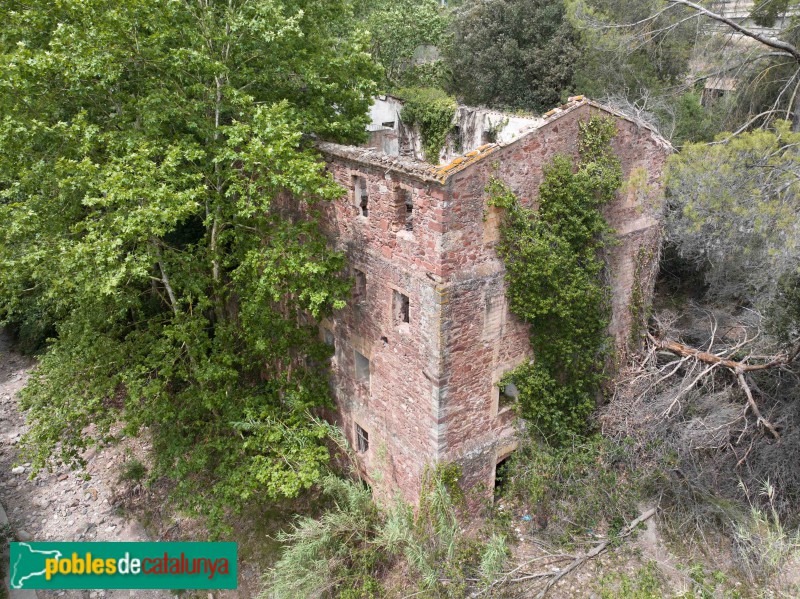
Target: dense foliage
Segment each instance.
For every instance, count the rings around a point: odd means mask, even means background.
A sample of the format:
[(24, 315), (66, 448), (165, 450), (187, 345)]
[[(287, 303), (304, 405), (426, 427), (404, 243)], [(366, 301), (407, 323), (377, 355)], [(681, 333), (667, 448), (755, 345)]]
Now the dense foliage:
[(571, 87), (574, 65), (579, 54), (574, 31), (565, 16), (565, 5), (559, 0), (489, 0), (465, 5), (455, 12), (452, 25), (453, 37), (447, 52), (447, 63), (452, 74), (452, 89), (461, 100), (468, 104), (536, 111), (544, 111), (559, 104), (563, 93)]
[(439, 89), (433, 88), (408, 88), (397, 91), (398, 96), (405, 100), (401, 113), (401, 118), (405, 124), (418, 127), (421, 135), (424, 154), (427, 161), (437, 165), (439, 159), (439, 155), (446, 142), (447, 135), (451, 129), (457, 106), (455, 100)]
[[(781, 120), (773, 130), (759, 130), (729, 138), (715, 145), (690, 144), (671, 159), (668, 180), (669, 208), (666, 237), (680, 258), (702, 274), (711, 298), (728, 303), (748, 305), (768, 310), (784, 297), (791, 294), (791, 278), (797, 274), (800, 251), (798, 227), (800, 155), (797, 150), (800, 134), (791, 132), (789, 123)], [(783, 324), (786, 332), (797, 325)]]
[(495, 178), (487, 188), (491, 204), (507, 210), (501, 229), (502, 238), (497, 251), (505, 262), (509, 307), (513, 313), (530, 325), (534, 361), (518, 367), (504, 379), (518, 387), (520, 413), (544, 439), (558, 445), (587, 430), (587, 418), (595, 407), (604, 377), (603, 371), (611, 350), (607, 332), (610, 311), (602, 252), (609, 230), (602, 213), (603, 206), (613, 198), (622, 181), (621, 167), (609, 144), (616, 132), (613, 121), (594, 117), (580, 126), (580, 158), (575, 166), (569, 157), (559, 156), (546, 168), (539, 192), (538, 210), (522, 207), (508, 187)]
[[(692, 50), (696, 41), (697, 25), (696, 20), (682, 21), (684, 15), (676, 11), (661, 11), (665, 3), (661, 0), (568, 0), (569, 18), (580, 35), (581, 47), (592, 51), (582, 51), (576, 65), (575, 85), (578, 90), (592, 97), (600, 98), (619, 91), (638, 99), (643, 92), (653, 93), (679, 82), (687, 73)], [(641, 22), (641, 27), (625, 25)]]
[(266, 497), (291, 496), (315, 482), (328, 455), (320, 440), (324, 433), (306, 414), (329, 401), (323, 364), (330, 350), (318, 342), (315, 321), (341, 303), (349, 283), (340, 276), (345, 258), (329, 248), (314, 219), (314, 204), (341, 194), (302, 139), (306, 132), (343, 141), (362, 135), (376, 71), (358, 31), (352, 32), (348, 2), (335, 0), (189, 2), (150, 0), (67, 0), (63, 2), (0, 2), (4, 22), (0, 40), (0, 316), (6, 322), (49, 321), (58, 332), (23, 397), (31, 428), (24, 441), (35, 470), (51, 461), (78, 464), (83, 447), (109, 438), (118, 421), (126, 434), (149, 429), (156, 449), (156, 473), (174, 476), (179, 496), (191, 506), (215, 513), (257, 494)]
[[(431, 597), (465, 597), (469, 590), (485, 589), (501, 571), (508, 558), (505, 534), (484, 530), (485, 541), (466, 532), (469, 515), (464, 509), (464, 497), (456, 482), (460, 474), (458, 467), (443, 464), (427, 471), (422, 484), (419, 505), (415, 508), (399, 500), (389, 507), (375, 504), (369, 490), (361, 484), (330, 475), (324, 478), (322, 487), (333, 505), (318, 518), (305, 517), (297, 520), (289, 531), (278, 537), (287, 546), (281, 558), (265, 578), (266, 587), (262, 597), (292, 598), (317, 596), (327, 593), (337, 597), (351, 598), (391, 596), (405, 596), (416, 587), (416, 594)], [(410, 575), (394, 580), (384, 575), (394, 569), (401, 569)]]
[(360, 16), (370, 35), (372, 57), (384, 68), (386, 91), (405, 86), (443, 86), (447, 78), (447, 69), (440, 56), (449, 39), (450, 12), (437, 0), (360, 0), (357, 4), (355, 14)]

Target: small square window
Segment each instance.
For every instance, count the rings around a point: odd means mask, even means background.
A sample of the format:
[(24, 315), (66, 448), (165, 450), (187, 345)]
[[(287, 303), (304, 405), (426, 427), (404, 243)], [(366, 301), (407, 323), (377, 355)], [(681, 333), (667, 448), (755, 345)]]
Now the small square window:
[(370, 378), (370, 362), (368, 358), (356, 350), (354, 350), (355, 372), (356, 381), (368, 383)]
[(356, 438), (357, 448), (358, 452), (362, 453), (366, 452), (369, 448), (369, 435), (367, 431), (360, 426), (361, 425), (355, 424), (356, 432)]
[(366, 276), (364, 272), (358, 269), (354, 269), (354, 278), (355, 280), (353, 290), (353, 297), (356, 304), (360, 304), (366, 302)]
[(512, 406), (518, 401), (519, 395), (519, 390), (513, 383), (509, 382), (504, 385), (501, 385), (499, 389), (499, 396), (498, 409), (501, 410), (504, 408)]
[(397, 291), (393, 291), (393, 315), (395, 324), (397, 325), (410, 322), (410, 302), (408, 296)]

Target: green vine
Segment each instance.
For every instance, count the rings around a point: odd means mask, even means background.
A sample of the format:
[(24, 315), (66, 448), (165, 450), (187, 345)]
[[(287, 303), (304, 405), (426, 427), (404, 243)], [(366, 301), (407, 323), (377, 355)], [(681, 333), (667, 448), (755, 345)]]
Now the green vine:
[(396, 92), (404, 101), (400, 117), (408, 125), (417, 125), (420, 130), (425, 158), (428, 162), (437, 163), (440, 151), (445, 144), (448, 133), (451, 129), (457, 106), (455, 100), (444, 92), (435, 88), (407, 88)]
[(520, 366), (504, 377), (500, 384), (514, 383), (519, 391), (518, 408), (521, 414), (546, 441), (558, 446), (587, 431), (588, 420), (606, 379), (605, 364), (613, 346), (607, 332), (610, 316), (609, 290), (604, 280), (605, 264), (602, 255), (611, 231), (602, 214), (602, 207), (612, 200), (622, 181), (621, 165), (609, 145), (616, 132), (613, 120), (594, 117), (580, 125), (579, 158), (576, 164), (567, 156), (557, 156), (546, 169), (540, 189), (538, 211), (522, 207), (509, 187), (494, 177), (486, 188), (490, 205), (505, 208), (498, 251), (505, 263), (510, 310), (530, 326), (534, 361)]
[(653, 249), (642, 246), (638, 250), (629, 307), (631, 315), (630, 347), (634, 350), (640, 348), (646, 327), (648, 316), (649, 316), (645, 299), (645, 294), (642, 285), (642, 281), (645, 267), (653, 260)]

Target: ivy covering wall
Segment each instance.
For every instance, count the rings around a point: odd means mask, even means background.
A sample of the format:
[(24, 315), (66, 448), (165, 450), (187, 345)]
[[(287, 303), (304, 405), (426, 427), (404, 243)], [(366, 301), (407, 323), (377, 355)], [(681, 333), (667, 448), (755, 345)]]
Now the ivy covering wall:
[(612, 200), (622, 181), (621, 165), (609, 144), (617, 132), (613, 120), (595, 117), (580, 124), (579, 157), (577, 162), (566, 156), (557, 156), (545, 170), (539, 193), (539, 210), (524, 208), (507, 185), (494, 177), (487, 187), (490, 205), (505, 208), (498, 251), (505, 263), (510, 310), (530, 326), (534, 361), (520, 366), (503, 378), (502, 385), (512, 381), (519, 391), (518, 406), (520, 415), (530, 423), (533, 432), (554, 445), (563, 444), (574, 435), (585, 433), (605, 377), (604, 366), (613, 347), (607, 328), (610, 321), (610, 292), (605, 281), (603, 251), (610, 239), (611, 231), (602, 214), (602, 207)]
[(433, 164), (438, 163), (440, 153), (446, 142), (447, 135), (451, 129), (457, 106), (455, 99), (449, 96), (444, 92), (435, 88), (408, 88), (398, 91), (397, 95), (405, 101), (400, 115), (403, 122), (411, 126), (418, 126), (421, 134), (425, 160)]

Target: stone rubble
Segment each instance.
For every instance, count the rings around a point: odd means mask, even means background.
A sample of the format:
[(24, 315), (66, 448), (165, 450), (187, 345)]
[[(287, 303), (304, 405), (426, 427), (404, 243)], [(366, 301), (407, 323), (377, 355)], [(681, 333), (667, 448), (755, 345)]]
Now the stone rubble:
[[(119, 472), (117, 467), (121, 458), (118, 448), (109, 448), (100, 451), (90, 450), (83, 456), (87, 459), (86, 473), (92, 478), (85, 482), (80, 475), (61, 469), (51, 473), (43, 472), (31, 481), (31, 463), (21, 463), (18, 446), (25, 429), (24, 418), (18, 408), (17, 394), (25, 385), (34, 363), (32, 359), (12, 352), (7, 334), (0, 329), (0, 504), (4, 506), (16, 540), (21, 541), (151, 541), (146, 532), (139, 523), (127, 520), (116, 513), (112, 499)], [(90, 599), (94, 598), (117, 599), (135, 597), (143, 599), (166, 599), (174, 596), (169, 591), (151, 590), (98, 590), (94, 591), (71, 590), (67, 591), (36, 591), (40, 598)]]

